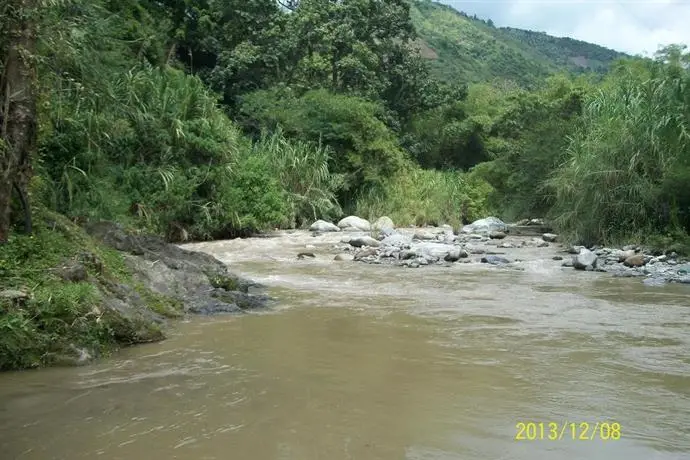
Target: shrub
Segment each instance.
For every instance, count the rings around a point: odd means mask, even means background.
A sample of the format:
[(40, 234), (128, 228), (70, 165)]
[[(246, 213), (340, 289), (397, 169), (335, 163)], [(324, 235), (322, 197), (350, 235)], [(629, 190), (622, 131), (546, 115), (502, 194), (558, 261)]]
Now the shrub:
[(419, 226), (448, 224), (456, 227), (465, 222), (488, 216), (490, 212), (486, 199), (491, 189), (490, 185), (473, 174), (450, 171), (425, 170), (411, 167), (403, 173), (397, 175), (386, 182), (384, 186), (377, 190), (372, 190), (364, 194), (357, 200), (356, 211), (357, 215), (373, 219), (386, 215), (392, 218), (395, 223), (402, 226), (413, 225)]

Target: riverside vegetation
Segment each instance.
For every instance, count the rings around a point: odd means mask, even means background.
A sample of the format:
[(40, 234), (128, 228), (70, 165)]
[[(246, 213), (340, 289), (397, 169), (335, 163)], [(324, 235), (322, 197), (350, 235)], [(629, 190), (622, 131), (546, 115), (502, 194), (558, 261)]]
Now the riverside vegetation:
[[(652, 59), (630, 57), (596, 46), (514, 29), (501, 29), (426, 0), (284, 0), (231, 0), (219, 3), (201, 0), (4, 0), (0, 6), (0, 103), (0, 174), (0, 369), (16, 369), (85, 359), (124, 344), (161, 339), (164, 319), (207, 309), (190, 301), (202, 290), (210, 303), (230, 311), (266, 300), (248, 293), (248, 283), (233, 277), (215, 262), (141, 235), (151, 233), (172, 242), (244, 236), (267, 229), (301, 227), (317, 219), (333, 220), (352, 213), (371, 219), (387, 214), (399, 225), (458, 225), (495, 213), (505, 218), (546, 217), (565, 240), (578, 245), (643, 243), (664, 251), (687, 252), (690, 222), (690, 54), (680, 45), (667, 46)], [(473, 44), (470, 53), (452, 40), (455, 29)], [(162, 272), (152, 273), (145, 261), (164, 260)], [(171, 278), (179, 289), (163, 288)], [(102, 221), (116, 222), (103, 231)]]

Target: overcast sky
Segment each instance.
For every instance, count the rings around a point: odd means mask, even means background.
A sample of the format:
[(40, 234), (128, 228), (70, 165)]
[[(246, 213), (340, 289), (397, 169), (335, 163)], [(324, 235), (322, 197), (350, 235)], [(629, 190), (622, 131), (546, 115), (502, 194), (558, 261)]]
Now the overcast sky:
[(484, 19), (492, 19), (496, 26), (507, 26), (540, 31), (557, 36), (566, 36), (605, 46), (609, 48), (633, 54), (653, 54), (661, 44), (684, 43), (690, 47), (690, 0), (488, 0), (441, 0), (441, 2)]

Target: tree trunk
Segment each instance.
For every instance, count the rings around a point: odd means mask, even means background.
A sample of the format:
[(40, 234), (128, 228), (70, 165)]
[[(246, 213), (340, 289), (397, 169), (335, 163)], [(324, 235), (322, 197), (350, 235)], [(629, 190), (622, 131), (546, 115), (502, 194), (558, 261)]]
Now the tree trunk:
[(37, 130), (35, 85), (36, 79), (35, 53), (36, 49), (36, 0), (11, 0), (8, 10), (10, 14), (4, 20), (9, 21), (7, 47), (4, 51), (4, 74), (0, 80), (1, 123), (0, 130), (0, 155), (0, 242), (6, 242), (9, 236), (11, 196), (13, 185), (18, 189), (26, 215), (26, 230), (31, 231), (31, 225), (28, 186), (32, 175), (31, 156), (35, 150)]
[(11, 194), (12, 192), (12, 184), (8, 181), (2, 180), (0, 183), (0, 244), (7, 242), (9, 236), (10, 220)]

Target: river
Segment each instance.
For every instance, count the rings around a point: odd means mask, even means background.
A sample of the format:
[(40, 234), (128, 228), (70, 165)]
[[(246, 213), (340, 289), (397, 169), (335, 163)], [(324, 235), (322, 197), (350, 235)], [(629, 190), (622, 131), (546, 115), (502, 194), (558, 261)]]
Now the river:
[[(329, 249), (340, 237), (335, 234), (315, 238), (301, 231), (274, 238), (245, 239), (189, 245), (193, 249), (209, 252), (230, 265), (233, 271), (266, 284), (280, 303), (274, 311), (240, 316), (197, 317), (175, 324), (168, 341), (130, 348), (92, 366), (0, 374), (0, 459), (208, 460), (483, 459), (586, 459), (665, 460), (690, 458), (690, 285), (647, 287), (637, 279), (613, 278), (606, 274), (572, 271), (551, 260), (556, 248), (521, 248), (525, 271), (506, 270), (481, 264), (405, 268), (334, 261)], [(295, 254), (312, 244), (316, 259), (297, 260)], [(544, 439), (516, 440), (520, 423), (532, 422), (524, 436)]]

